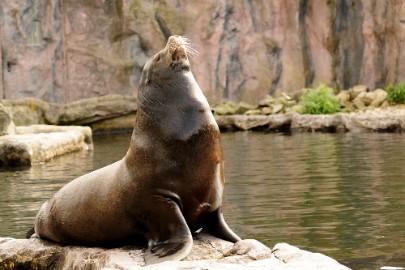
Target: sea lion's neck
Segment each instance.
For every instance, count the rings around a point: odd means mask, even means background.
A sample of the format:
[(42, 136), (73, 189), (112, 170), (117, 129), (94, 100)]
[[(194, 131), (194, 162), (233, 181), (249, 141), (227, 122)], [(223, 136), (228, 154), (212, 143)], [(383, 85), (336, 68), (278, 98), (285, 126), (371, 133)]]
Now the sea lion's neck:
[(176, 80), (168, 81), (163, 85), (150, 85), (141, 87), (138, 102), (138, 110), (134, 132), (137, 128), (143, 132), (147, 131), (153, 134), (160, 133), (166, 138), (177, 140), (185, 140), (197, 132), (202, 126), (211, 125), (217, 126), (209, 105), (206, 99), (191, 72), (184, 72), (183, 74), (176, 76)]

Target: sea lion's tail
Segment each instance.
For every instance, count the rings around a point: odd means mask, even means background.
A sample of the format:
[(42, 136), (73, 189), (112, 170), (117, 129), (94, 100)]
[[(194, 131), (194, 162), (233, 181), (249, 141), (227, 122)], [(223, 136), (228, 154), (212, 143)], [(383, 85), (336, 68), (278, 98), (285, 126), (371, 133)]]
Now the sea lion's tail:
[(31, 238), (31, 236), (35, 234), (35, 230), (33, 226), (31, 229), (27, 231), (26, 236), (27, 239)]

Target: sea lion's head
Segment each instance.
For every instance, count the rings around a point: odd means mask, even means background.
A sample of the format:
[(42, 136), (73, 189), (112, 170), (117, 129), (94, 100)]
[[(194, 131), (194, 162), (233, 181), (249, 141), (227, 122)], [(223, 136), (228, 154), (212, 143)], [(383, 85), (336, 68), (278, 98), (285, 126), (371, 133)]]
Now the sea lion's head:
[(203, 126), (208, 124), (216, 125), (208, 103), (193, 75), (190, 69), (190, 58), (197, 52), (192, 49), (190, 44), (186, 38), (179, 36), (171, 36), (168, 40), (166, 46), (160, 51), (149, 59), (143, 69), (139, 87), (137, 119), (139, 123), (145, 123), (144, 120), (148, 121), (148, 125), (154, 125), (154, 131), (159, 130), (169, 137), (183, 139), (187, 138), (197, 131)]
[(177, 82), (182, 73), (190, 72), (190, 65), (189, 56), (192, 57), (196, 50), (192, 49), (189, 40), (181, 36), (170, 36), (166, 45), (163, 49), (148, 60), (144, 67), (140, 83), (140, 87), (151, 86), (162, 86)]

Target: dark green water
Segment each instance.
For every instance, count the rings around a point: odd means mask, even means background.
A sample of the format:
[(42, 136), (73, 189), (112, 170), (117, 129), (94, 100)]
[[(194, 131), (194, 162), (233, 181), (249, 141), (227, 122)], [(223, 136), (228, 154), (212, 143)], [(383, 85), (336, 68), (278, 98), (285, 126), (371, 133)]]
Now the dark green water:
[[(243, 238), (256, 238), (271, 247), (278, 242), (285, 242), (315, 252), (320, 252), (332, 257), (354, 269), (378, 269), (382, 266), (405, 266), (405, 135), (397, 134), (295, 134), (291, 136), (277, 134), (245, 133), (222, 133), (227, 181), (224, 202), (224, 214), (229, 225)], [(36, 165), (28, 169), (9, 172), (0, 172), (0, 236), (23, 237), (32, 224), (35, 215), (41, 204), (63, 185), (71, 179), (120, 159), (126, 153), (130, 134), (95, 136), (95, 152), (82, 152), (60, 157), (46, 164)]]

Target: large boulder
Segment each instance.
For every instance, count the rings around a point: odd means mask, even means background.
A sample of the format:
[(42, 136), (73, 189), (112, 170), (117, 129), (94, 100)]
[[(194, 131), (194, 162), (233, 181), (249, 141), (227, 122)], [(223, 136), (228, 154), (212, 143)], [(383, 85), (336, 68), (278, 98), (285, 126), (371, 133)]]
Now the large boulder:
[(102, 120), (109, 119), (133, 113), (136, 111), (136, 98), (132, 96), (109, 95), (107, 96), (92, 98), (81, 100), (65, 105), (59, 119), (59, 124), (71, 124), (80, 125), (92, 123)]
[[(59, 113), (55, 108), (56, 104), (48, 103), (37, 99), (31, 98), (24, 98), (26, 99), (6, 100), (2, 100), (3, 105), (8, 109), (13, 116), (13, 118), (15, 125), (19, 126), (35, 124), (46, 124), (44, 123), (56, 124)], [(49, 122), (47, 119), (46, 115), (51, 115), (54, 120)]]
[(256, 240), (249, 239), (240, 241), (235, 244), (204, 234), (195, 236), (192, 252), (182, 261), (169, 261), (154, 265), (145, 266), (144, 257), (145, 248), (130, 246), (112, 249), (79, 247), (77, 246), (62, 246), (34, 238), (27, 240), (7, 238), (0, 238), (0, 269), (88, 269), (94, 270), (103, 269), (119, 269), (123, 270), (130, 269), (134, 270), (139, 269), (223, 269), (247, 269), (290, 270), (295, 269), (308, 270), (312, 269), (345, 270), (349, 269), (331, 258), (321, 254), (305, 251), (287, 244), (277, 244), (272, 250)]
[(374, 98), (370, 104), (371, 107), (379, 107), (387, 100), (388, 94), (385, 90), (381, 89), (376, 89), (376, 90), (372, 92), (375, 94)]
[(349, 105), (351, 98), (350, 92), (346, 90), (341, 90), (336, 96), (338, 100), (342, 107), (346, 107), (349, 106)]
[(361, 93), (367, 93), (369, 90), (367, 86), (363, 85), (357, 85), (349, 89), (350, 99), (353, 100), (358, 97)]
[[(15, 125), (20, 126), (38, 124), (65, 125), (91, 125), (98, 122), (116, 118), (121, 116), (134, 115), (136, 111), (136, 98), (133, 96), (127, 96), (115, 94), (85, 99), (67, 104), (48, 103), (41, 100), (30, 98), (15, 100), (2, 100), (3, 103), (14, 117)], [(132, 122), (131, 127), (134, 126)]]

